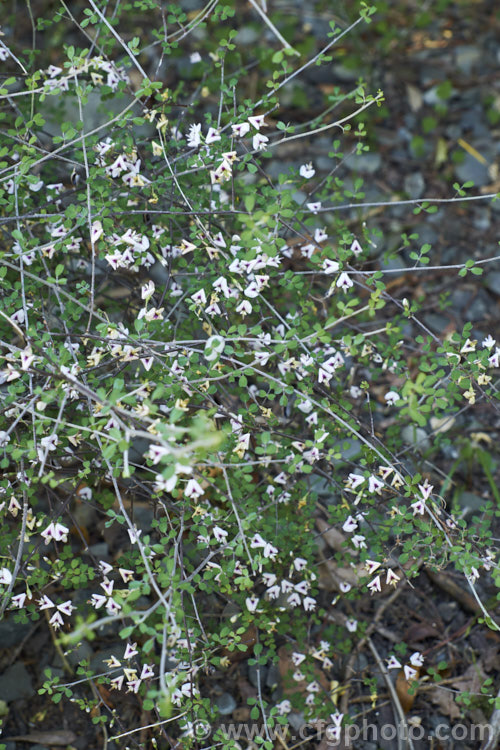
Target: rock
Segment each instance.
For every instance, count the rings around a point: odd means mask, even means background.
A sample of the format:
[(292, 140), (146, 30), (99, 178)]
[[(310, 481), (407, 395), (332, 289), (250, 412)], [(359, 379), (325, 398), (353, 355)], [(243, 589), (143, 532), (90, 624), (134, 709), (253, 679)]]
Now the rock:
[(426, 432), (423, 428), (410, 425), (406, 425), (401, 432), (401, 436), (404, 442), (411, 445), (420, 452), (424, 452), (430, 448), (430, 442)]
[(429, 313), (424, 316), (424, 322), (431, 330), (439, 335), (443, 334), (443, 332), (448, 326), (450, 321), (446, 316), (436, 313)]
[(416, 172), (406, 176), (404, 180), (404, 189), (407, 194), (413, 199), (420, 198), (424, 194), (425, 188), (425, 182), (423, 176), (420, 172)]
[(379, 170), (382, 162), (380, 154), (373, 152), (367, 152), (369, 153), (355, 154), (347, 156), (344, 163), (351, 171), (363, 174), (373, 174)]
[(496, 295), (500, 296), (500, 271), (493, 271), (485, 274), (485, 284), (488, 289)]
[[(87, 641), (83, 641), (67, 653), (67, 657), (68, 661), (73, 667), (77, 667), (82, 660), (91, 658), (93, 654), (93, 649)], [(56, 663), (58, 663), (59, 659), (55, 659)]]
[(8, 614), (0, 624), (0, 648), (3, 649), (11, 648), (16, 645), (20, 644), (29, 632), (32, 627), (31, 623), (22, 624), (14, 622), (13, 616), (8, 616)]
[(456, 602), (452, 601), (442, 601), (437, 604), (437, 609), (445, 624), (448, 624), (454, 620), (457, 614), (458, 606)]
[(471, 70), (476, 67), (481, 60), (483, 52), (478, 47), (470, 45), (460, 45), (455, 48), (454, 54), (456, 67), (462, 72), (467, 75), (470, 74)]
[(473, 516), (477, 512), (482, 510), (486, 504), (487, 500), (471, 492), (464, 491), (459, 494), (457, 499), (458, 503), (462, 509), (462, 516), (465, 518)]
[(272, 664), (269, 666), (268, 673), (266, 679), (266, 686), (272, 690), (278, 686), (280, 682), (280, 674), (278, 666), (276, 664)]
[(305, 724), (305, 720), (303, 712), (297, 712), (293, 711), (288, 714), (287, 718), (290, 725), (294, 730), (298, 732)]
[[(455, 165), (454, 169), (456, 178), (463, 184), (468, 181), (473, 181), (476, 187), (480, 187), (489, 184), (491, 180), (488, 169), (488, 163), (483, 163), (467, 152), (462, 163)], [(480, 148), (477, 148), (478, 152), (481, 153)]]
[(250, 664), (248, 667), (248, 680), (255, 688), (259, 689), (259, 684), (261, 689), (266, 684), (268, 668), (266, 666), (255, 664)]
[(27, 699), (32, 697), (36, 692), (33, 685), (31, 676), (23, 663), (17, 662), (0, 675), (0, 699), (10, 703), (20, 699)]
[(232, 695), (226, 692), (219, 696), (215, 699), (215, 703), (221, 715), (227, 715), (231, 714), (236, 707), (236, 702)]

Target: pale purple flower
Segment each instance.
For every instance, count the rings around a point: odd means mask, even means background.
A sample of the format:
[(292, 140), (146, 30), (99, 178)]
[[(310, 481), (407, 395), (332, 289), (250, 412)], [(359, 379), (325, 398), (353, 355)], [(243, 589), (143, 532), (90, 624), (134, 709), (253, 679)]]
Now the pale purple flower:
[(249, 116), (248, 121), (256, 130), (260, 130), (261, 127), (266, 126), (266, 124), (264, 120), (265, 116), (266, 115), (260, 115), (256, 116)]
[(232, 124), (232, 132), (233, 136), (238, 137), (243, 137), (250, 131), (250, 126), (248, 122), (236, 124)]
[(313, 167), (311, 162), (301, 165), (299, 172), (301, 177), (308, 179), (312, 178), (315, 174), (315, 170)]
[(252, 143), (254, 150), (265, 150), (266, 145), (269, 141), (269, 138), (259, 133), (258, 133), (253, 136)]
[(347, 290), (353, 286), (353, 283), (349, 276), (346, 272), (342, 272), (337, 280), (336, 285), (338, 288), (342, 288), (343, 292), (347, 292)]

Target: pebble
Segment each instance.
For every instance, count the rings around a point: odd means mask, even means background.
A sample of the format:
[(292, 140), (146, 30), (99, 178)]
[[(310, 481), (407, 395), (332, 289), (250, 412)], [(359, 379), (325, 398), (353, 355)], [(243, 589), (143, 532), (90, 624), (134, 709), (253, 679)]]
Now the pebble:
[(480, 187), (489, 184), (491, 181), (488, 170), (488, 164), (483, 164), (476, 158), (467, 152), (462, 163), (455, 165), (454, 171), (456, 177), (462, 184), (469, 181), (473, 181), (476, 187)]
[(33, 625), (29, 623), (23, 624), (14, 622), (13, 616), (7, 616), (0, 624), (0, 649), (6, 649), (11, 648), (16, 645), (20, 644), (29, 632)]
[(485, 285), (490, 291), (499, 296), (500, 296), (500, 271), (493, 271), (486, 274), (484, 278)]
[(465, 518), (471, 517), (476, 513), (481, 511), (484, 507), (487, 501), (486, 499), (474, 493), (468, 491), (464, 491), (459, 494), (457, 499), (458, 503), (462, 509), (462, 516)]
[(236, 702), (233, 696), (226, 692), (216, 698), (215, 703), (221, 715), (228, 715), (232, 713), (236, 707)]
[(482, 57), (482, 52), (478, 47), (470, 45), (461, 45), (456, 47), (454, 53), (456, 66), (460, 71), (466, 75), (470, 74), (473, 68), (476, 68)]
[(22, 662), (17, 662), (0, 675), (0, 699), (10, 703), (20, 699), (27, 699), (32, 697), (36, 692), (33, 686), (32, 677)]
[(373, 174), (380, 169), (382, 161), (381, 155), (376, 152), (368, 152), (370, 153), (355, 154), (349, 155), (345, 160), (345, 164), (351, 171), (363, 174)]
[(415, 199), (420, 198), (424, 194), (425, 188), (425, 182), (423, 176), (421, 172), (414, 172), (414, 173), (407, 175), (404, 180), (404, 191), (408, 194), (410, 198)]
[(254, 664), (249, 664), (248, 669), (248, 680), (254, 687), (258, 689), (260, 684), (261, 689), (266, 684), (268, 668), (266, 666)]
[(411, 445), (420, 452), (423, 452), (429, 449), (430, 443), (426, 432), (423, 428), (410, 425), (406, 425), (401, 432), (401, 436), (404, 442)]

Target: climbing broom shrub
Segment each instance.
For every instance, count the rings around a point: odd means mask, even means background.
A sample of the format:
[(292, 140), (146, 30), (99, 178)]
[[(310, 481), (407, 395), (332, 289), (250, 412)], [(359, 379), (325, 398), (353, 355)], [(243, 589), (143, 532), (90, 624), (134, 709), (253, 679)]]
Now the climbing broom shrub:
[[(330, 93), (324, 115), (297, 126), (280, 119), (280, 97), (307, 66), (329, 65), (329, 52), (353, 27), (369, 22), (374, 9), (360, 4), (358, 20), (340, 30), (332, 21), (324, 49), (309, 58), (286, 43), (272, 23), (261, 21), (270, 38), (250, 54), (238, 46), (236, 5), (211, 4), (196, 14), (150, 2), (117, 5), (112, 17), (105, 3), (91, 3), (76, 14), (63, 3), (55, 15), (37, 18), (37, 38), (71, 38), (50, 56), (0, 40), (5, 75), (1, 87), (0, 215), (2, 224), (0, 321), (2, 418), (0, 444), (2, 613), (23, 622), (47, 618), (64, 672), (49, 665), (42, 693), (75, 701), (112, 740), (134, 742), (147, 714), (154, 744), (181, 737), (185, 746), (206, 735), (218, 712), (210, 698), (210, 677), (243, 658), (269, 664), (289, 648), (290, 680), (300, 687), (276, 701), (259, 685), (250, 716), (266, 727), (261, 740), (271, 747), (269, 731), (293, 709), (308, 720), (341, 722), (323, 675), (332, 677), (366, 624), (348, 616), (357, 597), (403, 585), (425, 564), (439, 568), (451, 564), (462, 573), (479, 602), (474, 582), (497, 567), (488, 524), (497, 509), (487, 502), (480, 531), (454, 516), (432, 459), (459, 432), (463, 416), (496, 399), (495, 379), (500, 353), (492, 337), (475, 341), (470, 325), (448, 337), (436, 337), (419, 321), (420, 300), (399, 298), (387, 289), (387, 276), (373, 257), (370, 221), (363, 222), (363, 183), (342, 178), (345, 156), (366, 151), (366, 114), (382, 101), (382, 92), (369, 93), (361, 79), (351, 91)], [(117, 647), (97, 674), (75, 648), (104, 639)], [(311, 152), (317, 137), (328, 135), (330, 170), (319, 176)], [(404, 234), (400, 247), (415, 254), (411, 271), (425, 265), (429, 248)], [(325, 529), (336, 534), (337, 547), (326, 568), (320, 540)], [(181, 72), (169, 87), (162, 80), (166, 59)], [(132, 720), (121, 713), (121, 693), (136, 701)], [(472, 261), (454, 270), (459, 275), (480, 275), (481, 267)], [(425, 201), (407, 209), (432, 213), (435, 206)], [(454, 185), (451, 196), (459, 200), (470, 186)], [(279, 166), (284, 153), (292, 153), (296, 164)], [(485, 622), (497, 628), (482, 602)], [(408, 661), (408, 678), (418, 676)]]

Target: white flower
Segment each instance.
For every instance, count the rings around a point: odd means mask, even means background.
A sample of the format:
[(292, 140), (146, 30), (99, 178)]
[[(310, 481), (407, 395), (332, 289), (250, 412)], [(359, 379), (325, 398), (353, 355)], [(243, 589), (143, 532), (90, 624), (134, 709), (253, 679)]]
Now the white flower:
[(344, 581), (339, 584), (340, 591), (343, 593), (348, 593), (351, 589), (352, 588), (351, 584), (346, 581)]
[(378, 574), (371, 582), (367, 584), (368, 589), (369, 589), (371, 594), (372, 594), (376, 591), (380, 592), (381, 590), (381, 584), (380, 577)]
[(292, 652), (291, 659), (294, 665), (298, 667), (306, 658), (305, 654), (302, 654), (298, 652)]
[(415, 667), (419, 667), (423, 666), (424, 660), (424, 659), (423, 655), (419, 652), (415, 652), (411, 655), (410, 659), (410, 663)]
[(364, 483), (365, 477), (361, 475), (358, 475), (354, 473), (350, 473), (348, 476), (347, 485), (350, 489), (356, 489), (360, 485)]
[(220, 527), (216, 525), (213, 529), (213, 535), (217, 542), (224, 542), (228, 536), (228, 532)]
[(354, 535), (351, 539), (352, 544), (358, 549), (366, 549), (367, 547), (366, 540), (365, 542), (366, 537), (362, 535)]
[(496, 340), (490, 334), (483, 340), (482, 345), (483, 347), (488, 349), (490, 350), (496, 344)]
[(190, 62), (193, 64), (195, 64), (201, 61), (203, 59), (198, 51), (191, 53), (190, 58)]
[(352, 618), (346, 620), (345, 625), (349, 632), (356, 632), (358, 625), (358, 621)]
[(250, 125), (247, 121), (243, 123), (235, 124), (231, 125), (232, 129), (233, 136), (238, 137), (242, 137), (248, 133), (250, 129)]
[(387, 661), (387, 668), (390, 669), (399, 669), (401, 668), (401, 664), (396, 657), (396, 656), (392, 655)]
[(218, 141), (222, 138), (216, 129), (212, 127), (210, 127), (206, 136), (205, 141), (208, 144)]
[(138, 654), (138, 651), (136, 647), (137, 645), (136, 641), (132, 644), (127, 644), (123, 657), (123, 659), (127, 660), (131, 659), (134, 656)]
[(48, 544), (51, 540), (67, 542), (67, 534), (69, 533), (69, 529), (61, 524), (51, 522), (49, 525), (41, 534), (45, 541), (45, 544)]
[(301, 571), (302, 570), (307, 566), (307, 560), (299, 557), (294, 559), (293, 564), (293, 565), (297, 571)]
[(129, 535), (130, 541), (133, 544), (137, 542), (142, 532), (142, 530), (138, 530), (135, 526), (127, 530)]
[(269, 141), (268, 137), (258, 133), (253, 136), (252, 143), (254, 150), (265, 150), (266, 145)]
[(367, 560), (365, 563), (365, 567), (368, 572), (369, 575), (371, 575), (382, 565), (379, 562), (371, 560)]
[(57, 434), (54, 433), (41, 439), (40, 444), (44, 448), (48, 451), (53, 451), (57, 448), (58, 440)]
[(196, 479), (189, 479), (184, 491), (184, 495), (189, 498), (197, 499), (199, 497), (204, 494), (204, 490), (197, 481)]
[(294, 591), (287, 599), (287, 603), (293, 608), (300, 605), (301, 601), (300, 596), (295, 592)]
[(191, 294), (191, 298), (196, 304), (201, 305), (205, 305), (207, 300), (205, 292), (203, 289), (201, 289), (192, 295)]
[(328, 237), (328, 236), (324, 228), (317, 228), (314, 233), (314, 241), (318, 244), (325, 241)]
[(70, 600), (69, 600), (57, 605), (57, 609), (64, 614), (68, 616), (70, 616), (72, 612), (75, 608), (73, 604), (72, 604)]
[(103, 233), (103, 228), (101, 222), (97, 220), (92, 223), (91, 232), (91, 241), (93, 245), (102, 235)]
[(6, 567), (2, 567), (1, 569), (0, 567), (0, 584), (2, 584), (9, 585), (12, 581), (12, 575), (11, 571), (7, 568)]
[(349, 516), (343, 525), (343, 531), (347, 533), (350, 533), (356, 530), (358, 526), (357, 522), (356, 522), (352, 516)]
[(413, 509), (413, 513), (414, 515), (419, 514), (423, 515), (425, 511), (426, 505), (425, 507), (425, 502), (426, 502), (424, 498), (419, 498), (418, 500), (413, 503), (409, 506)]
[(266, 124), (264, 120), (265, 115), (259, 115), (257, 116), (249, 116), (248, 121), (256, 130), (260, 130), (261, 126), (266, 126)]
[(315, 174), (315, 170), (313, 167), (311, 162), (301, 165), (299, 172), (301, 177), (308, 179), (312, 178)]
[(59, 629), (64, 623), (64, 621), (60, 613), (61, 612), (56, 611), (52, 616), (49, 621), (49, 622), (55, 630)]
[(344, 292), (348, 292), (346, 291), (354, 285), (352, 281), (346, 272), (342, 272), (337, 280), (336, 285), (339, 289), (341, 287)]
[(384, 483), (374, 475), (369, 476), (369, 486), (368, 488), (370, 493), (375, 493), (380, 494), (380, 493), (384, 486)]
[(292, 708), (290, 701), (288, 699), (284, 699), (278, 704), (275, 707), (278, 713), (278, 714), (282, 715), (287, 714), (291, 712)]
[(26, 593), (22, 593), (12, 597), (11, 601), (12, 605), (20, 609), (21, 608), (23, 607), (26, 599), (27, 595)]
[(259, 603), (259, 599), (254, 593), (253, 595), (245, 599), (247, 608), (250, 612), (254, 612), (256, 609)]
[(55, 604), (50, 599), (47, 595), (44, 595), (40, 601), (38, 602), (40, 611), (47, 609), (54, 608)]
[(400, 576), (397, 575), (393, 570), (389, 569), (388, 568), (386, 575), (386, 584), (392, 585), (396, 585), (396, 583), (400, 580)]
[(317, 214), (319, 210), (320, 211), (322, 206), (321, 202), (317, 201), (318, 202), (311, 202), (306, 204), (308, 209), (314, 214)]
[(329, 274), (336, 273), (340, 267), (338, 262), (330, 259), (324, 259), (322, 267), (324, 274)]
[(363, 252), (362, 248), (357, 239), (354, 239), (351, 245), (350, 250), (355, 256), (357, 256)]
[(398, 393), (394, 391), (389, 391), (389, 392), (385, 394), (384, 398), (388, 405), (394, 405), (400, 398), (400, 397)]
[(405, 664), (404, 668), (404, 672), (406, 680), (409, 681), (417, 677), (418, 676), (418, 672), (410, 666)]

